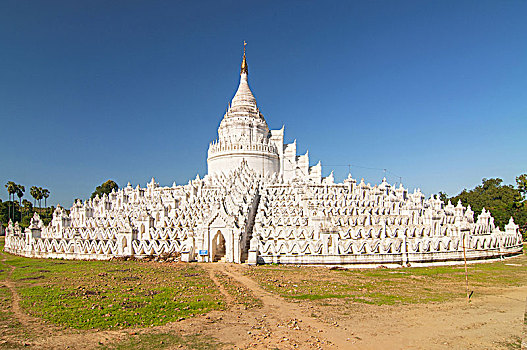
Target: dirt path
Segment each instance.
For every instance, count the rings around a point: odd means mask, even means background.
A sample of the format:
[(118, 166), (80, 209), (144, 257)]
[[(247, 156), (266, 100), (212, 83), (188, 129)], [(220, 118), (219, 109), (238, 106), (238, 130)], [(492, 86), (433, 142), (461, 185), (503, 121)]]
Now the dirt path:
[(240, 272), (240, 267), (235, 265), (223, 265), (224, 272), (248, 288), (259, 298), (264, 302), (264, 310), (269, 316), (282, 323), (292, 319), (301, 324), (311, 332), (318, 335), (318, 337), (325, 339), (327, 344), (332, 344), (339, 349), (349, 349), (353, 347), (350, 341), (350, 333), (346, 330), (320, 321), (310, 316), (307, 309), (298, 303), (288, 302), (282, 298), (266, 291), (259, 286), (257, 282), (246, 276)]
[[(256, 281), (243, 274), (244, 266), (228, 264), (215, 264), (209, 268), (223, 272), (251, 290), (255, 296), (263, 301), (263, 307), (256, 312), (265, 315), (265, 324), (269, 331), (266, 341), (254, 336), (258, 342), (246, 344), (247, 335), (233, 338), (234, 343), (243, 348), (253, 348), (262, 349), (272, 347), (283, 349), (293, 348), (346, 349), (507, 349), (514, 347), (522, 333), (527, 291), (527, 286), (506, 288), (484, 295), (476, 294), (469, 305), (464, 299), (457, 299), (449, 302), (407, 305), (380, 306), (355, 303), (346, 305), (342, 300), (329, 300), (333, 305), (320, 307), (308, 301), (290, 302), (261, 288)], [(255, 311), (238, 313), (237, 318), (238, 325), (242, 328), (255, 316)], [(224, 340), (222, 331), (210, 334)], [(318, 342), (313, 342), (309, 335), (316, 335)]]
[[(226, 301), (226, 310), (211, 311), (207, 314), (158, 327), (129, 329), (110, 331), (81, 331), (59, 328), (27, 315), (20, 305), (21, 298), (12, 279), (13, 265), (5, 281), (0, 282), (10, 290), (12, 297), (10, 308), (21, 325), (22, 334), (31, 334), (30, 338), (13, 337), (9, 338), (22, 346), (26, 344), (35, 349), (94, 349), (100, 346), (125, 340), (136, 334), (149, 333), (168, 333), (182, 335), (192, 335), (199, 334), (212, 337), (224, 343), (223, 349), (420, 349), (508, 349), (511, 337), (522, 335), (523, 321), (526, 304), (527, 286), (506, 288), (484, 295), (476, 294), (469, 305), (463, 298), (449, 302), (408, 305), (382, 306), (357, 303), (346, 303), (341, 299), (328, 299), (323, 302), (289, 301), (265, 290), (254, 280), (244, 274), (247, 266), (228, 264), (202, 264)], [(251, 292), (254, 296), (262, 301), (263, 307), (247, 307), (239, 295), (232, 295), (232, 286), (224, 285), (225, 278), (229, 278)]]
[(217, 268), (209, 268), (208, 270), (210, 278), (215, 284), (218, 288), (220, 292), (224, 297), (226, 303), (228, 307), (233, 305), (234, 303), (234, 298), (228, 293), (223, 285), (219, 281), (216, 277), (216, 276), (215, 272), (221, 270)]
[[(126, 339), (130, 334), (134, 334), (154, 331), (181, 334), (208, 334), (227, 344), (224, 348), (249, 349), (348, 349), (350, 345), (345, 343), (345, 335), (338, 329), (309, 317), (297, 303), (291, 303), (260, 288), (256, 282), (245, 276), (234, 266), (227, 264), (206, 264), (204, 266), (226, 301), (227, 310), (211, 312), (207, 315), (148, 329), (133, 329), (110, 331), (79, 331), (63, 329), (46, 324), (41, 320), (27, 315), (20, 307), (20, 297), (11, 278), (15, 267), (10, 266), (11, 270), (6, 280), (2, 282), (11, 291), (12, 297), (11, 309), (26, 331), (34, 335), (33, 339), (29, 339), (23, 343), (37, 349), (62, 349), (73, 348), (94, 349), (101, 345)], [(263, 302), (263, 307), (248, 310), (231, 295), (216, 276), (216, 273), (223, 273), (237, 281), (247, 288)]]
[(0, 282), (4, 286), (8, 289), (11, 295), (11, 304), (9, 309), (13, 313), (17, 320), (24, 327), (32, 332), (37, 332), (41, 328), (40, 324), (41, 320), (30, 316), (23, 311), (20, 306), (21, 298), (19, 294), (16, 289), (15, 284), (12, 280), (12, 275), (16, 268), (15, 266), (10, 265), (5, 262), (7, 261), (4, 255), (0, 254), (2, 258), (0, 261), (4, 262), (10, 269), (6, 279)]
[[(356, 349), (503, 349), (515, 348), (510, 344), (515, 342), (521, 337), (527, 290), (526, 286), (504, 289), (497, 294), (480, 296), (476, 296), (469, 305), (464, 299), (458, 299), (450, 302), (392, 307), (387, 306), (359, 305), (348, 306), (349, 315), (341, 318), (338, 323), (354, 332), (355, 336), (352, 342)], [(325, 309), (322, 313), (327, 318), (338, 315), (338, 305)]]
[(527, 349), (527, 296), (526, 298), (526, 302), (525, 309), (524, 320), (522, 336), (521, 349), (523, 350)]
[(312, 319), (300, 310), (296, 303), (290, 303), (277, 296), (267, 292), (260, 288), (256, 282), (242, 274), (235, 265), (217, 263), (204, 266), (209, 272), (222, 273), (249, 290), (254, 296), (262, 301), (263, 306), (259, 308), (247, 308), (233, 301), (231, 308), (225, 311), (214, 327), (206, 327), (200, 328), (203, 332), (223, 341), (230, 343), (224, 348), (249, 349), (327, 349), (350, 348), (339, 346), (331, 326)]
[(23, 326), (28, 328), (32, 328), (34, 323), (38, 323), (40, 321), (33, 318), (23, 312), (20, 307), (20, 300), (21, 300), (20, 296), (16, 290), (14, 283), (10, 279), (12, 274), (16, 267), (10, 266), (11, 269), (6, 279), (1, 282), (4, 286), (8, 288), (11, 294), (11, 304), (10, 309), (11, 311), (17, 319)]
[[(33, 349), (69, 349), (73, 348), (84, 349), (91, 349), (97, 347), (101, 341), (108, 340), (113, 340), (126, 337), (127, 333), (120, 331), (107, 331), (103, 332), (66, 330), (56, 326), (48, 324), (41, 319), (33, 317), (24, 312), (20, 305), (21, 298), (16, 288), (16, 284), (12, 279), (12, 274), (17, 268), (6, 263), (10, 270), (5, 280), (0, 281), (0, 284), (9, 289), (11, 296), (11, 301), (9, 309), (20, 324), (18, 334), (12, 335), (0, 334), (0, 340), (5, 343), (31, 347)], [(2, 257), (1, 261), (5, 263), (7, 259), (0, 253)]]
[[(15, 271), (16, 267), (6, 263), (10, 270), (4, 280), (0, 282), (0, 284), (6, 287), (9, 291), (11, 295), (10, 302), (8, 309), (16, 319), (18, 321), (19, 325), (23, 330), (22, 334), (26, 334), (37, 337), (51, 333), (53, 328), (42, 323), (42, 320), (33, 317), (24, 312), (20, 306), (21, 298), (12, 279), (13, 272)], [(21, 339), (17, 336), (4, 336), (1, 337), (2, 341), (6, 342), (23, 343), (20, 345), (28, 346), (32, 344), (31, 339)], [(3, 255), (1, 261), (5, 263), (7, 261)]]

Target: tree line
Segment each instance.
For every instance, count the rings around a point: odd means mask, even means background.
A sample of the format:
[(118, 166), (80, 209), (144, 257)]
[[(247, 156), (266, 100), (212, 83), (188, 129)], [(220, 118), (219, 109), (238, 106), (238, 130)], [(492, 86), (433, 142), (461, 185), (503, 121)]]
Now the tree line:
[[(38, 211), (45, 223), (50, 223), (54, 208), (47, 208), (47, 200), (50, 195), (50, 191), (46, 188), (34, 186), (30, 187), (30, 194), (33, 198), (33, 205), (30, 201), (23, 199), (26, 189), (24, 185), (18, 184), (13, 181), (8, 181), (5, 185), (9, 198), (7, 202), (2, 202), (0, 199), (0, 225), (4, 224), (5, 225), (11, 220), (14, 222), (19, 222), (22, 227), (27, 227), (34, 212)], [(36, 204), (37, 200), (39, 204), (39, 209), (36, 211)], [(44, 199), (44, 208), (42, 208), (42, 199)], [(19, 197), (17, 202), (14, 197)]]
[(455, 205), (460, 200), (464, 206), (470, 205), (474, 213), (475, 218), (480, 214), (483, 208), (489, 211), (494, 218), (494, 224), (503, 230), (511, 216), (519, 227), (524, 237), (527, 238), (527, 174), (517, 175), (515, 184), (503, 184), (502, 178), (483, 178), (481, 184), (472, 189), (463, 189), (459, 194), (449, 198), (444, 192), (439, 192), (439, 197), (446, 205), (449, 201)]
[[(446, 205), (449, 201), (455, 205), (459, 200), (465, 206), (470, 205), (476, 218), (484, 208), (489, 211), (494, 218), (495, 225), (503, 230), (511, 216), (518, 225), (523, 235), (527, 240), (527, 173), (516, 176), (516, 185), (504, 184), (502, 178), (483, 178), (481, 184), (472, 189), (464, 189), (457, 195), (450, 197), (444, 192), (439, 192), (439, 197)], [(7, 224), (10, 218), (14, 222), (18, 221), (22, 227), (27, 227), (34, 212), (37, 211), (46, 225), (51, 221), (54, 208), (47, 208), (47, 199), (50, 195), (50, 190), (35, 186), (30, 187), (30, 194), (34, 200), (33, 204), (27, 200), (22, 200), (25, 192), (25, 187), (10, 180), (5, 186), (9, 195), (9, 202), (0, 202), (0, 224)], [(90, 198), (110, 193), (114, 190), (118, 190), (119, 186), (113, 180), (109, 180), (96, 187)], [(39, 210), (35, 209), (37, 200), (39, 204)], [(43, 198), (45, 203), (43, 209), (41, 203)], [(15, 196), (19, 198), (15, 202)]]
[[(47, 208), (47, 200), (50, 195), (50, 191), (44, 187), (32, 186), (29, 192), (33, 199), (33, 203), (27, 199), (23, 199), (26, 189), (24, 185), (18, 184), (13, 181), (8, 181), (5, 185), (10, 199), (4, 203), (0, 198), (0, 225), (7, 226), (9, 221), (18, 222), (20, 226), (24, 228), (28, 227), (35, 212), (38, 212), (45, 226), (51, 222), (53, 213), (55, 209), (53, 206)], [(90, 198), (101, 197), (105, 194), (109, 194), (114, 190), (118, 190), (119, 186), (112, 179), (107, 181), (96, 187)], [(42, 200), (44, 200), (44, 207), (42, 207)], [(18, 196), (18, 201), (14, 199)]]

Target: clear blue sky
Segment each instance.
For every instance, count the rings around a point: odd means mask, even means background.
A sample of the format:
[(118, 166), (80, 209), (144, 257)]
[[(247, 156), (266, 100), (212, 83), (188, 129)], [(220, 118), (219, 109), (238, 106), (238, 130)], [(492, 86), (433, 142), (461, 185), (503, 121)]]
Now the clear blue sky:
[(337, 179), (344, 179), (350, 163), (353, 177), (375, 183), (381, 180), (383, 171), (366, 168), (386, 168), (392, 184), (400, 175), (406, 188), (420, 187), (427, 195), (442, 190), (452, 195), (478, 184), (482, 178), (500, 177), (510, 184), (518, 174), (527, 172), (527, 1), (127, 1), (41, 1), (5, 0), (0, 3), (0, 167), (1, 199), (8, 199), (4, 185), (9, 179), (25, 185), (27, 198), (32, 184), (51, 189), (49, 203), (70, 206), (74, 197), (85, 198), (103, 181), (113, 178), (120, 186), (144, 184), (153, 176), (163, 185), (180, 184), (206, 172), (206, 153), (209, 142), (217, 137), (217, 127), (237, 87), (243, 40), (247, 41), (250, 84), (270, 128), (285, 126), (287, 142), (297, 139), (299, 153), (308, 150), (313, 165), (321, 159), (325, 176), (334, 168)]

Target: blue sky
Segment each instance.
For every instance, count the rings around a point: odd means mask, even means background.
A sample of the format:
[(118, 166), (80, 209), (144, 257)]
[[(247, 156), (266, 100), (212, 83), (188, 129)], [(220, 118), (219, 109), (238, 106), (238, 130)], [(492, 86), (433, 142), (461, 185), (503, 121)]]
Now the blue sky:
[[(111, 178), (123, 187), (129, 182), (144, 185), (153, 175), (162, 185), (181, 184), (196, 176), (206, 174), (206, 153), (209, 142), (217, 137), (217, 129), (226, 107), (237, 88), (243, 41), (248, 41), (249, 82), (261, 110), (272, 130), (284, 126), (288, 143), (296, 139), (300, 154), (308, 150), (313, 165), (321, 159), (325, 176), (333, 169), (339, 181), (347, 175), (349, 163), (353, 177), (375, 183), (380, 181), (386, 168), (389, 182), (402, 181), (407, 188), (419, 187), (427, 194), (445, 191), (450, 195), (479, 184), (482, 178), (499, 177), (511, 184), (516, 176), (527, 171), (527, 1), (94, 1), (4, 1), (0, 3), (0, 113), (2, 146), (0, 150), (0, 184), (12, 180), (28, 187), (35, 185), (51, 189), (49, 203), (69, 206), (74, 198), (87, 198), (97, 185)], [(5, 200), (8, 194), (3, 188), (0, 197)]]

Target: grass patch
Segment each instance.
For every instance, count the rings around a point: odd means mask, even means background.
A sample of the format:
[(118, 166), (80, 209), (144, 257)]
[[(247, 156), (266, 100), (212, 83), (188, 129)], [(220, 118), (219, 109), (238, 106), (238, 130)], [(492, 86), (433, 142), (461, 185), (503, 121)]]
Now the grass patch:
[(7, 264), (1, 261), (0, 262), (0, 281), (5, 280), (9, 274), (10, 268)]
[(247, 288), (229, 276), (220, 271), (216, 271), (215, 274), (216, 277), (226, 290), (235, 300), (236, 304), (243, 304), (246, 309), (255, 308), (259, 308), (263, 306), (263, 302), (259, 298), (255, 297), (253, 293)]
[(49, 259), (33, 259), (15, 256), (5, 253), (0, 253), (6, 260), (3, 265), (16, 267), (10, 278), (16, 283), (21, 299), (21, 306), (31, 314), (59, 325), (80, 329), (96, 328), (100, 329), (123, 328), (134, 326), (156, 326), (206, 313), (212, 310), (223, 309), (225, 304), (221, 294), (205, 270), (195, 264), (164, 264), (149, 262), (125, 261), (76, 261)]
[[(43, 272), (41, 266), (16, 269), (16, 277), (24, 286), (19, 289), (23, 300), (22, 305), (35, 315), (49, 320), (54, 323), (74, 328), (120, 328), (134, 326), (156, 326), (206, 313), (214, 309), (222, 309), (224, 305), (221, 295), (214, 284), (203, 270), (197, 266), (179, 264), (170, 266), (152, 263), (124, 262), (68, 262), (62, 265), (47, 266), (49, 272)], [(27, 277), (35, 275), (40, 278), (31, 279)]]
[(522, 343), (521, 345), (522, 340), (521, 337), (514, 337), (507, 342), (501, 343), (505, 349), (512, 350), (520, 350)]
[(9, 309), (11, 304), (11, 294), (7, 287), (0, 285), (0, 328), (5, 329), (10, 328), (5, 325), (10, 325), (15, 322), (13, 314)]
[(300, 295), (295, 295), (291, 296), (291, 298), (299, 300), (315, 300), (331, 298), (343, 298), (347, 297), (346, 295), (332, 294), (298, 294)]
[(27, 331), (23, 328), (21, 323), (16, 318), (14, 314), (10, 311), (12, 296), (8, 288), (0, 285), (0, 332), (1, 336), (0, 338), (7, 342), (0, 344), (0, 348), (9, 348), (11, 349), (23, 347), (24, 341), (30, 338), (30, 336)]
[(33, 314), (57, 324), (79, 329), (94, 328), (104, 329), (116, 327), (120, 328), (138, 325), (143, 326), (157, 326), (208, 312), (221, 306), (221, 302), (211, 298), (200, 286), (201, 292), (196, 290), (198, 296), (185, 296), (180, 292), (168, 287), (154, 289), (136, 288), (95, 288), (87, 289), (83, 287), (78, 288), (45, 286), (36, 286), (20, 289), (23, 300), (23, 306), (32, 310)]
[(147, 334), (141, 334), (133, 336), (122, 342), (101, 346), (100, 349), (114, 350), (135, 349), (145, 349), (143, 350), (173, 348), (176, 346), (181, 346), (187, 349), (205, 350), (209, 350), (217, 349), (221, 344), (215, 339), (198, 334), (192, 335), (186, 335), (182, 336), (169, 333), (151, 333)]
[[(362, 271), (358, 270), (350, 271), (331, 271), (325, 268), (307, 267), (288, 267), (284, 266), (279, 271), (275, 268), (269, 270), (264, 267), (249, 270), (251, 277), (256, 278), (265, 289), (287, 298), (299, 300), (348, 299), (353, 302), (379, 305), (403, 303), (412, 303), (440, 301), (447, 297), (446, 295), (438, 296), (431, 290), (417, 291), (416, 282), (404, 283), (405, 276), (395, 276), (383, 272)], [(406, 286), (401, 288), (402, 283)]]
[[(258, 281), (261, 286), (267, 290), (293, 300), (346, 299), (350, 302), (380, 305), (412, 304), (419, 303), (441, 302), (465, 296), (465, 275), (464, 266), (445, 266), (391, 269), (337, 270), (331, 270), (322, 267), (272, 266), (249, 267), (245, 273)], [(525, 254), (515, 258), (489, 263), (469, 264), (469, 288), (475, 291), (476, 295), (490, 293), (497, 288), (520, 286), (527, 285), (527, 258)]]
[[(10, 290), (5, 285), (0, 285), (0, 333), (2, 338), (14, 336), (22, 331), (22, 325), (17, 320), (11, 309), (12, 297)], [(0, 261), (0, 281), (5, 280), (8, 276), (10, 269), (9, 265)], [(0, 344), (0, 348), (17, 348), (23, 345), (10, 340), (5, 343)], [(3, 252), (4, 241), (5, 237), (3, 235), (0, 239), (0, 259), (4, 258)]]

